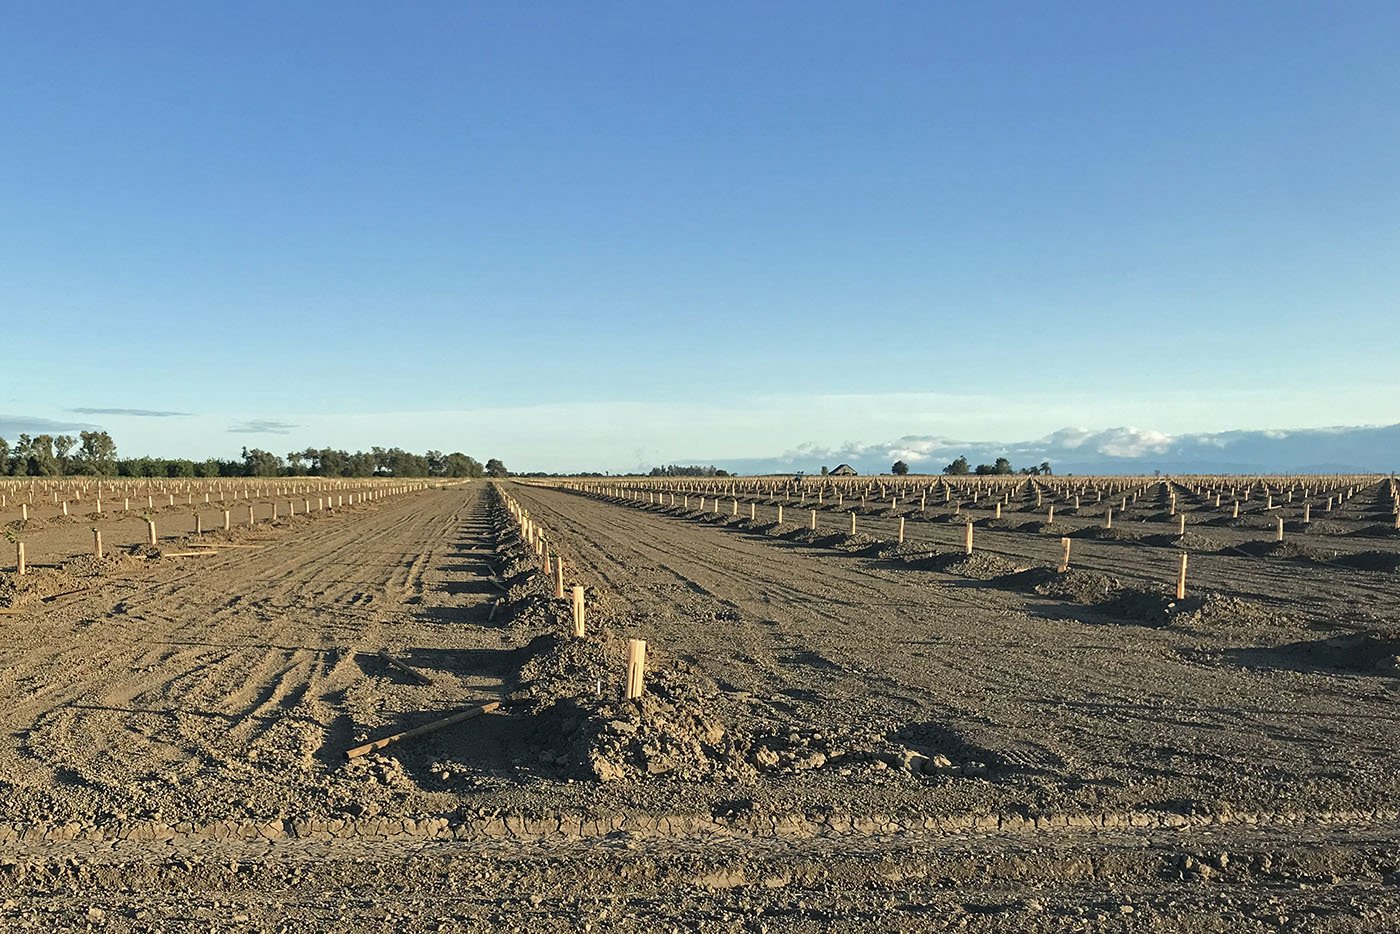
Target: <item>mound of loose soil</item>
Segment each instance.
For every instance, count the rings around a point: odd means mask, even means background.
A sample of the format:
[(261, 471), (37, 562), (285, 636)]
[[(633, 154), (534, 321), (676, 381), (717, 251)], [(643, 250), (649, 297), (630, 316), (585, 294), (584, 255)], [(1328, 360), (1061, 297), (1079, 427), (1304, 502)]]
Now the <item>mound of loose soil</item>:
[(1377, 633), (1357, 633), (1283, 645), (1275, 648), (1242, 649), (1230, 654), (1247, 665), (1260, 665), (1305, 671), (1322, 670), (1400, 675), (1400, 633), (1389, 631)]
[(926, 544), (907, 542), (899, 544), (892, 544), (881, 547), (877, 552), (878, 557), (886, 559), (912, 561), (917, 561), (929, 558), (937, 553), (935, 549)]
[(519, 671), (520, 688), (511, 695), (512, 702), (524, 702), (535, 709), (535, 738), (543, 750), (552, 750), (557, 760), (576, 767), (580, 775), (607, 782), (652, 775), (693, 781), (717, 777), (736, 779), (753, 772), (745, 763), (747, 749), (736, 746), (683, 662), (649, 672), (644, 696), (633, 702), (599, 692), (599, 683), (610, 693), (616, 682), (616, 672), (626, 664), (626, 640), (610, 631), (601, 631), (586, 640), (567, 640), (545, 635), (531, 643), (529, 656)]
[(1210, 593), (1205, 595), (1196, 606), (1192, 606), (1175, 615), (1174, 622), (1180, 626), (1210, 628), (1251, 628), (1285, 626), (1289, 621), (1286, 616), (1273, 609), (1252, 601)]
[(1101, 574), (1071, 569), (1063, 574), (1047, 568), (1025, 572), (1038, 578), (1031, 588), (1036, 594), (1083, 604), (1098, 604), (1109, 600), (1123, 588), (1118, 579)]
[(1369, 537), (1392, 538), (1400, 538), (1400, 530), (1386, 524), (1376, 524), (1367, 526), (1357, 530), (1351, 534), (1356, 536)]
[(1255, 557), (1282, 559), (1294, 559), (1325, 563), (1331, 561), (1331, 556), (1316, 549), (1290, 541), (1278, 542), (1273, 541), (1265, 542), (1246, 542), (1234, 547), (1236, 551)]
[(73, 577), (94, 577), (109, 573), (121, 567), (124, 563), (120, 557), (108, 553), (101, 560), (92, 555), (81, 555), (64, 562), (61, 571)]
[(1286, 521), (1285, 530), (1318, 535), (1336, 536), (1348, 534), (1352, 531), (1349, 526), (1329, 520), (1323, 520), (1314, 518), (1310, 523), (1303, 523), (1300, 519)]
[(855, 534), (839, 533), (835, 538), (835, 546), (846, 550), (857, 551), (881, 544), (880, 539), (859, 531)]
[(1130, 588), (1119, 591), (1109, 599), (1098, 604), (1098, 609), (1105, 615), (1117, 622), (1157, 627), (1169, 625), (1178, 613), (1191, 605), (1187, 601), (1180, 605), (1169, 595), (1161, 592)]
[(1067, 533), (1069, 537), (1111, 541), (1138, 541), (1142, 538), (1140, 534), (1119, 527), (1107, 528), (1100, 526), (1093, 526)]
[(1046, 534), (1065, 535), (1068, 531), (1064, 525), (1048, 523), (1042, 519), (1019, 523), (1013, 529), (1019, 533), (1037, 534)]
[(1331, 559), (1331, 564), (1361, 570), (1392, 573), (1400, 569), (1400, 554), (1378, 551), (1367, 551), (1358, 553), (1341, 555)]
[(1173, 547), (1192, 552), (1215, 552), (1224, 548), (1225, 544), (1219, 540), (1193, 531), (1188, 531), (1183, 535), (1173, 537), (1171, 543)]
[(1237, 519), (1229, 516), (1225, 516), (1214, 519), (1206, 520), (1199, 524), (1225, 528), (1260, 528), (1259, 524), (1247, 517), (1243, 516)]
[(986, 552), (974, 551), (973, 555), (948, 555), (939, 564), (939, 571), (979, 580), (990, 580), (1012, 574), (1019, 570), (1017, 565), (1002, 557)]

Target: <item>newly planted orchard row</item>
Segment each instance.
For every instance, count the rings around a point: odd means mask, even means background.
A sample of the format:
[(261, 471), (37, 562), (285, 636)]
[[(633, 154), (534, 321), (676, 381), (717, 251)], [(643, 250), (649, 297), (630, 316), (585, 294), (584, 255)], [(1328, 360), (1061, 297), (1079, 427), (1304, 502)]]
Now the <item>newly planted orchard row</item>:
[(419, 481), (349, 481), (290, 480), (274, 483), (247, 481), (115, 481), (77, 479), (58, 481), (8, 481), (3, 485), (4, 515), (12, 516), (2, 528), (13, 545), (15, 577), (24, 577), (38, 567), (58, 569), (85, 555), (99, 562), (117, 552), (135, 553), (145, 545), (147, 557), (189, 557), (214, 555), (220, 548), (239, 547), (231, 536), (264, 524), (321, 516), (421, 490), (430, 484)]
[[(520, 538), (539, 561), (544, 574), (553, 580), (553, 595), (556, 600), (565, 600), (565, 561), (559, 550), (557, 540), (510, 494), (497, 486), (496, 490), (515, 524)], [(645, 692), (644, 679), (647, 645), (645, 640), (631, 638), (628, 642), (627, 666), (625, 680), (624, 697), (629, 700), (637, 699)], [(574, 639), (587, 638), (585, 587), (576, 584), (572, 586), (569, 596), (572, 625), (571, 634)]]
[[(1188, 595), (1188, 574), (1210, 590), (1266, 600), (1277, 593), (1281, 575), (1303, 575), (1318, 583), (1307, 604), (1321, 605), (1338, 593), (1327, 571), (1357, 571), (1363, 572), (1393, 570), (1400, 562), (1395, 485), (1389, 477), (1265, 478), (1243, 483), (1228, 477), (1155, 480), (1089, 479), (1049, 483), (1038, 478), (897, 481), (880, 491), (880, 481), (627, 481), (567, 481), (559, 487), (624, 504), (707, 519), (714, 523), (760, 528), (772, 534), (853, 544), (887, 542), (913, 557), (943, 552), (984, 553), (1006, 563), (1002, 573), (1046, 564), (1063, 573), (1073, 567), (1140, 582), (1183, 599)], [(843, 513), (834, 523), (822, 515)]]

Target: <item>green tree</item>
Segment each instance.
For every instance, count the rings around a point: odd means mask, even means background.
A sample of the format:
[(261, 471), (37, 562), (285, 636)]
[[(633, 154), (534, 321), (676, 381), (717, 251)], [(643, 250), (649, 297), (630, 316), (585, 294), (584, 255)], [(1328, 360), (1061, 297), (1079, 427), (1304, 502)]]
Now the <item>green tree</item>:
[(971, 470), (968, 460), (965, 456), (960, 456), (945, 467), (942, 472), (946, 475), (959, 476), (964, 476), (969, 474)]
[(342, 476), (359, 477), (368, 477), (374, 475), (376, 471), (376, 462), (373, 454), (364, 452), (357, 452), (346, 456), (346, 465)]
[(901, 476), (907, 475), (909, 472), (909, 466), (903, 460), (898, 460), (892, 465), (891, 470), (894, 475)]
[(829, 467), (824, 465), (820, 469), (821, 476), (825, 476), (829, 475)]
[(992, 465), (984, 464), (978, 464), (974, 472), (978, 475), (1004, 475), (1014, 473), (1014, 469), (1007, 458), (1003, 457), (998, 457)]
[(130, 477), (152, 477), (163, 476), (165, 472), (163, 463), (149, 457), (123, 459), (116, 462), (118, 475)]
[(31, 476), (56, 476), (59, 472), (59, 465), (54, 453), (54, 438), (46, 434), (42, 434), (29, 439), (25, 435), (21, 435), (21, 441), (29, 440), (26, 469), (27, 474)]
[(244, 475), (258, 477), (273, 477), (280, 474), (283, 464), (282, 459), (273, 453), (259, 449), (249, 449), (245, 447), (241, 450), (244, 464)]
[(410, 453), (396, 447), (384, 452), (383, 463), (389, 474), (398, 477), (421, 477), (429, 475), (429, 467), (427, 459), (423, 456)]
[(116, 472), (116, 446), (110, 435), (105, 431), (80, 431), (79, 459), (83, 472), (101, 476), (110, 476)]
[(501, 478), (508, 477), (510, 473), (502, 461), (496, 458), (491, 458), (486, 462), (485, 469), (486, 475), (493, 478)]
[(382, 447), (376, 446), (371, 446), (371, 453), (374, 473), (386, 473), (390, 471), (390, 456), (388, 450)]
[(444, 456), (443, 475), (454, 478), (479, 478), (485, 475), (485, 469), (482, 464), (471, 457), (459, 452), (455, 452)]
[(69, 473), (70, 464), (69, 454), (77, 443), (76, 439), (68, 435), (59, 435), (54, 440), (54, 446), (56, 459), (60, 473), (65, 475)]

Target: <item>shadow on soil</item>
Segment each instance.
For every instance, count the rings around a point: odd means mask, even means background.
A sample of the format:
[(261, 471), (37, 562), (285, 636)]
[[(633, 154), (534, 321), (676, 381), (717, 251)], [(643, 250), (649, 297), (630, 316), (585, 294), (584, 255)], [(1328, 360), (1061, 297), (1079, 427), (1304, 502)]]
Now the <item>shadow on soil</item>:
[(1257, 647), (1233, 649), (1223, 654), (1225, 658), (1247, 668), (1277, 669), (1308, 673), (1326, 672), (1363, 674), (1395, 678), (1400, 675), (1400, 635), (1361, 633), (1291, 643), (1273, 647)]

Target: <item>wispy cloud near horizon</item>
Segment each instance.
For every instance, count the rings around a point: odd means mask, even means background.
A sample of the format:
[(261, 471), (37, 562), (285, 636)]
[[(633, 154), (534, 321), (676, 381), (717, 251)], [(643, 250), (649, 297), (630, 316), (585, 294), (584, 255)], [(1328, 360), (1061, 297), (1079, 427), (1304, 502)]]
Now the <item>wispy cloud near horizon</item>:
[(23, 433), (28, 434), (37, 434), (72, 431), (92, 430), (100, 427), (92, 424), (57, 420), (33, 416), (4, 414), (0, 414), (0, 437)]
[(260, 434), (273, 434), (286, 435), (303, 426), (293, 423), (276, 420), (264, 419), (254, 419), (234, 424), (227, 429), (231, 433)]
[(69, 410), (77, 414), (97, 415), (113, 415), (118, 416), (162, 418), (171, 417), (188, 417), (194, 414), (188, 412), (153, 410), (134, 408), (108, 408), (86, 407), (75, 407)]

